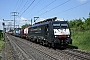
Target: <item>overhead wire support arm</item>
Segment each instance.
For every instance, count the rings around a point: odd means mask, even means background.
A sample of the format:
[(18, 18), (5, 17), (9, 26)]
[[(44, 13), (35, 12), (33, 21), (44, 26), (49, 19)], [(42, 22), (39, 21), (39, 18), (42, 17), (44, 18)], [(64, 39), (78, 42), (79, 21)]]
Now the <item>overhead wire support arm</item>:
[(12, 20), (7, 20), (3, 19), (3, 21), (14, 21)]
[(40, 17), (34, 17), (34, 22), (36, 22), (36, 20)]
[[(7, 25), (5, 25), (5, 22), (4, 21), (14, 21), (14, 20), (6, 20), (6, 19), (3, 19), (3, 22), (2, 25), (3, 25), (3, 32), (5, 33), (6, 32), (6, 29), (5, 26), (7, 26)], [(8, 26), (9, 26), (9, 25)]]
[[(4, 25), (7, 26), (15, 26), (13, 25)], [(17, 26), (18, 26), (19, 29), (19, 25), (14, 25)]]

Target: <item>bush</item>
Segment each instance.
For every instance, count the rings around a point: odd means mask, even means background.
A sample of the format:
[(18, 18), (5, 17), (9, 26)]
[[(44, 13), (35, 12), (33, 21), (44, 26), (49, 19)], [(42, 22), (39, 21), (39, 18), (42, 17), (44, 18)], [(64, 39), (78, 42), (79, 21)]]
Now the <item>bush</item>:
[(2, 57), (0, 55), (0, 60), (1, 60)]
[(77, 46), (78, 46), (79, 49), (85, 50), (90, 52), (90, 30), (86, 31), (83, 32), (81, 31), (82, 32), (78, 31), (71, 31), (72, 35), (72, 39), (73, 41), (72, 45)]

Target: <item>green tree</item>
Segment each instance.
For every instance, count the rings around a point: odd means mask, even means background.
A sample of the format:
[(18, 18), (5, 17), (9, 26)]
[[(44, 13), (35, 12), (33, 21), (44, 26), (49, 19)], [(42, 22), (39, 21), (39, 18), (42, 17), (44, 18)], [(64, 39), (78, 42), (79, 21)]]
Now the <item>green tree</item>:
[(70, 20), (69, 23), (70, 28), (73, 28), (75, 24), (73, 20)]
[(76, 27), (78, 27), (82, 26), (83, 22), (82, 23), (82, 19), (77, 19), (76, 22)]
[(85, 25), (84, 26), (86, 30), (89, 30), (90, 28), (90, 18), (87, 18), (85, 21)]
[(69, 26), (72, 28), (76, 28), (82, 26), (83, 22), (82, 23), (82, 19), (75, 19), (70, 21), (69, 22)]
[[(78, 18), (80, 19), (74, 19), (69, 21), (69, 24), (70, 28), (74, 28), (78, 30), (90, 30), (90, 14), (89, 12), (89, 17), (87, 18), (82, 17), (84, 18), (82, 19)], [(83, 22), (83, 20), (84, 20), (84, 21)]]
[(30, 24), (26, 24), (24, 25), (20, 26), (23, 28), (25, 28), (31, 26)]

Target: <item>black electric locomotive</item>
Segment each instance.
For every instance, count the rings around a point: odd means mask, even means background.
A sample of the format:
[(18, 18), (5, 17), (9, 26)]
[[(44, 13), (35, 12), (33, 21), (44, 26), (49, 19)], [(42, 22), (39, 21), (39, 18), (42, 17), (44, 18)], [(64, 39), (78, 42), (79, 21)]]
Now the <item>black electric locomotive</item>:
[(67, 21), (59, 21), (58, 22), (57, 17), (53, 17), (55, 18), (50, 18), (40, 22), (38, 22), (28, 28), (28, 39), (32, 41), (37, 42), (43, 45), (46, 45), (54, 47), (65, 47), (69, 44), (72, 44), (72, 42), (70, 30), (69, 26)]

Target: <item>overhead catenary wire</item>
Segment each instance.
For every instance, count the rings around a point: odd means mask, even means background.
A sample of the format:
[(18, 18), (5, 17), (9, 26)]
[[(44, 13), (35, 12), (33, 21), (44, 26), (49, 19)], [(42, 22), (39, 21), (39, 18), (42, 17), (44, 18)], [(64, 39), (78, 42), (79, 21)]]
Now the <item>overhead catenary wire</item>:
[(48, 11), (46, 11), (43, 13), (38, 16), (41, 16), (47, 13), (48, 12), (49, 12), (65, 4), (71, 0), (68, 0), (63, 3), (53, 8)]
[[(34, 9), (40, 2), (42, 0), (39, 0), (30, 10), (30, 11)], [(21, 9), (23, 9), (28, 2), (29, 0), (25, 3), (25, 4), (23, 8)]]
[[(23, 10), (29, 1), (29, 0), (26, 1), (25, 5), (21, 8), (20, 12)], [(31, 1), (31, 0), (30, 1)]]
[(57, 0), (53, 0), (53, 1), (49, 3), (49, 4), (44, 7), (33, 14), (31, 16), (36, 14), (48, 7), (48, 6), (52, 4)]
[(21, 1), (17, 3), (19, 3), (17, 8), (16, 11), (18, 11), (23, 2), (23, 0), (19, 0)]
[(33, 0), (29, 6), (22, 12), (20, 16), (24, 14), (32, 5), (35, 1), (36, 0)]
[(42, 0), (40, 0), (35, 4), (37, 5), (33, 5), (35, 6), (31, 8), (30, 11), (34, 9), (40, 2)]
[(17, 7), (20, 0), (17, 0), (15, 8), (16, 11), (17, 9)]
[[(23, 12), (24, 8), (25, 10), (26, 5), (29, 5), (31, 1), (32, 0), (27, 0), (19, 12), (19, 13)], [(21, 18), (20, 14), (19, 16), (18, 14), (18, 18)]]
[(62, 12), (58, 12), (58, 13), (52, 15), (55, 15), (66, 12), (73, 9), (77, 8), (88, 3), (90, 3), (90, 1), (84, 3), (71, 8), (63, 11)]
[[(71, 8), (63, 11), (61, 12), (59, 12), (53, 15), (59, 14), (70, 10), (71, 10), (81, 6), (90, 2), (90, 1), (88, 2), (87, 2), (77, 6)], [(40, 16), (46, 14), (46, 13), (51, 11), (55, 9), (64, 4), (66, 3), (64, 1), (64, 3), (53, 8), (48, 11), (47, 11), (40, 15)], [(37, 13), (41, 11), (42, 9), (37, 12)], [(44, 8), (48, 6), (48, 5), (43, 8), (46, 9)], [(57, 0), (53, 0), (55, 1)], [(71, 0), (67, 0), (69, 1)], [(33, 6), (33, 8), (34, 8), (34, 7)]]
[[(57, 0), (53, 0), (53, 1), (40, 10), (37, 12), (39, 12), (44, 9), (48, 7), (50, 5), (56, 1)], [(35, 8), (36, 5), (40, 3), (39, 2), (42, 0), (39, 0), (37, 3), (30, 11), (34, 8)], [(21, 15), (23, 15), (25, 11), (26, 13), (26, 11), (28, 8), (25, 10), (24, 10), (22, 14), (18, 16), (21, 17)], [(35, 0), (33, 0), (32, 4), (33, 3), (34, 3)], [(25, 4), (26, 6), (27, 1)], [(31, 3), (29, 6), (30, 8)], [(25, 7), (24, 5), (23, 9)], [(20, 12), (21, 12), (21, 11), (20, 10)]]

